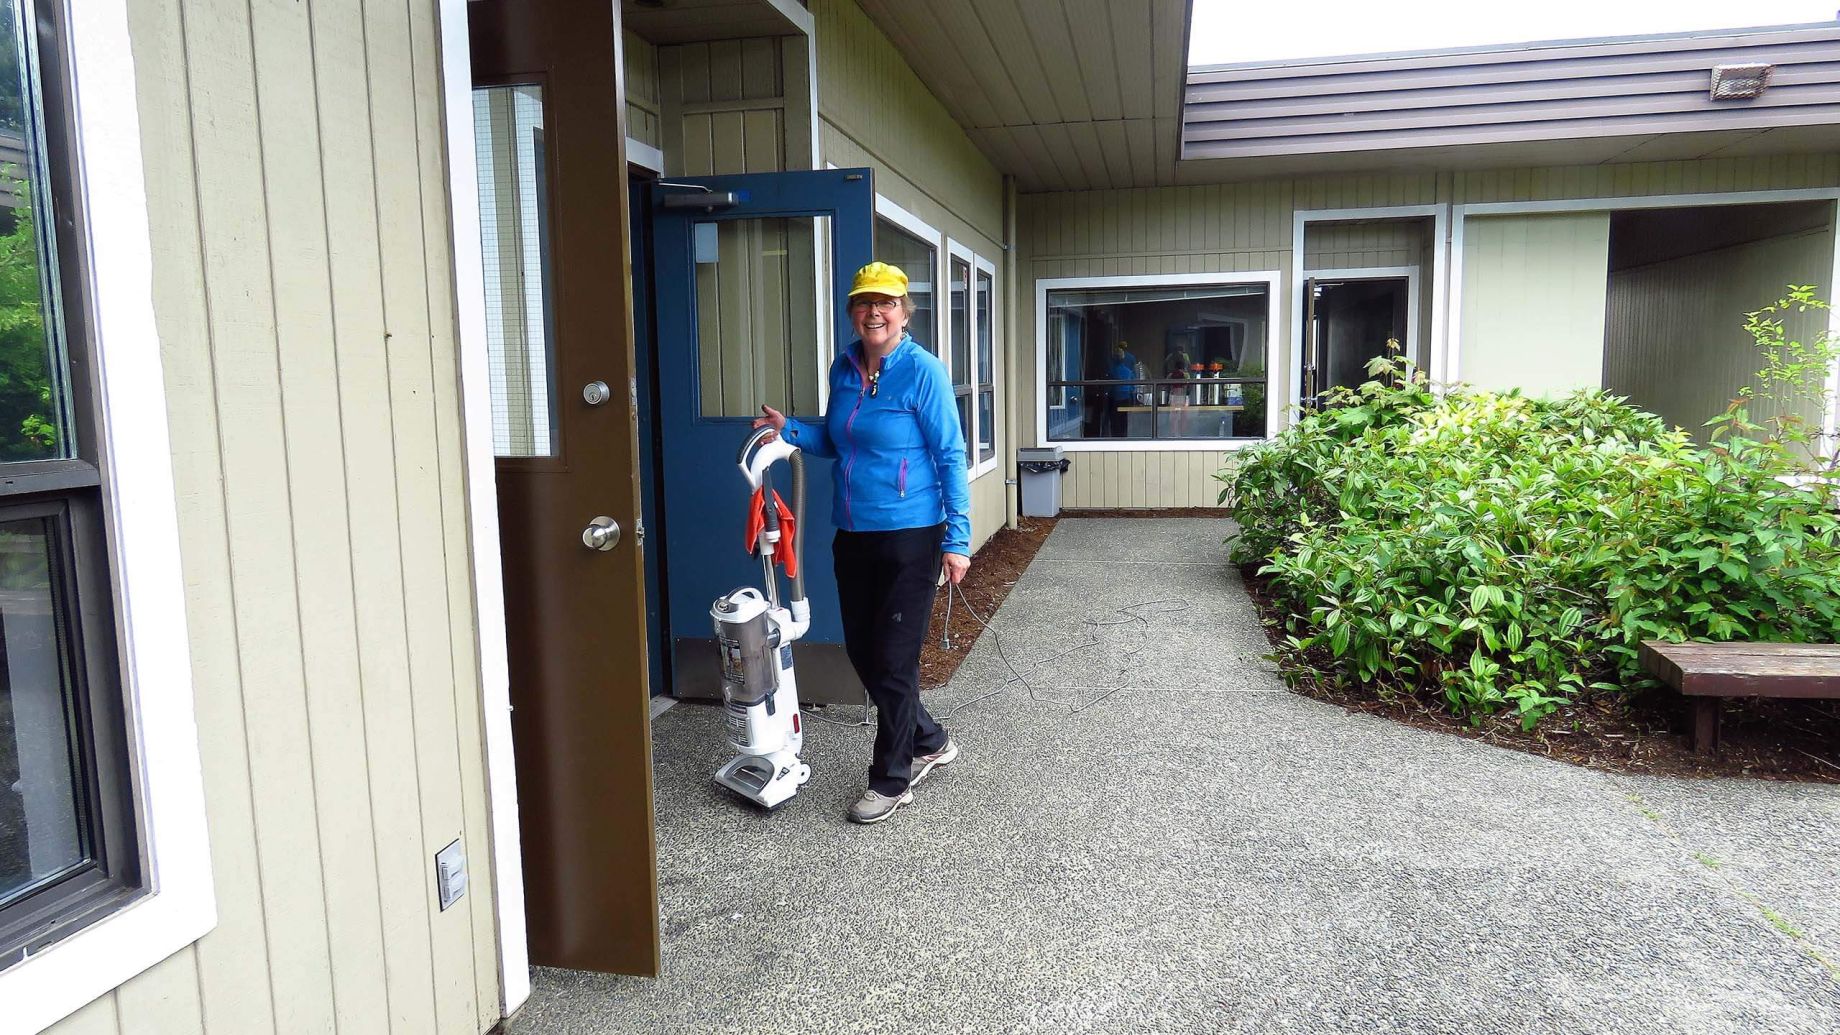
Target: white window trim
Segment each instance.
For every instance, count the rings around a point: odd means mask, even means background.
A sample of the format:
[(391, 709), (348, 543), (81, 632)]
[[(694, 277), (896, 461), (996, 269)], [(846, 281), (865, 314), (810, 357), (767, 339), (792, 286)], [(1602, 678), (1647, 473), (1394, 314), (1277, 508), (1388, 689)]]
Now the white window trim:
[[(974, 422), (982, 422), (978, 415), (975, 397), (978, 390), (976, 345), (977, 339), (975, 311), (976, 289), (976, 276), (979, 271), (988, 274), (992, 285), (991, 311), (992, 337), (993, 424), (1000, 424), (999, 414), (1004, 390), (1002, 375), (1004, 365), (1001, 361), (1003, 354), (1001, 331), (1004, 325), (1000, 312), (999, 280), (995, 265), (981, 256), (973, 254), (972, 311), (972, 346), (971, 350)], [(991, 436), (993, 455), (988, 461), (975, 462), (968, 477), (974, 481), (1000, 467), (1001, 447), (997, 433), (998, 428), (993, 426)], [(974, 458), (976, 447), (974, 443), (973, 450)]]
[(1299, 210), (1294, 213), (1291, 268), (1289, 373), (1291, 411), (1299, 409), (1302, 403), (1302, 385), (1304, 281), (1319, 271), (1305, 271), (1305, 244), (1307, 224), (1314, 222), (1344, 222), (1362, 220), (1398, 220), (1430, 217), (1433, 221), (1432, 317), (1426, 371), (1434, 382), (1450, 381), (1447, 353), (1448, 317), (1455, 309), (1440, 302), (1446, 298), (1445, 286), (1449, 281), (1452, 251), (1448, 246), (1451, 221), (1451, 205), (1440, 204), (1311, 210)]
[(465, 443), (465, 470), (477, 629), (496, 918), (501, 1013), (508, 1017), (524, 1004), (531, 992), (515, 764), (512, 742), (506, 627), (490, 398), (490, 375), (484, 304), (484, 273), (474, 131), (467, 0), (440, 0), (441, 68), (445, 123), (460, 375)]
[[(976, 342), (975, 287), (976, 255), (970, 248), (948, 236), (945, 240), (946, 261), (945, 296), (942, 358), (952, 379), (961, 373), (954, 368), (953, 355), (954, 342), (951, 329), (950, 294), (952, 286), (950, 268), (952, 260), (956, 259), (964, 263), (967, 270), (966, 316), (967, 352), (971, 369), (966, 375), (970, 393), (970, 425), (963, 429), (967, 439), (967, 481), (975, 477), (977, 422)], [(958, 385), (953, 381), (955, 397)]]
[(661, 149), (628, 136), (625, 140), (629, 165), (635, 165), (661, 176), (665, 173), (664, 157)]
[[(1158, 452), (1233, 451), (1261, 444), (1278, 434), (1281, 406), (1272, 405), (1273, 361), (1278, 356), (1274, 343), (1278, 327), (1281, 271), (1274, 270), (1263, 271), (1054, 278), (1038, 279), (1035, 284), (1035, 410), (1036, 442), (1042, 446), (1059, 446), (1066, 452)], [(1052, 290), (1122, 287), (1191, 286), (1230, 286), (1262, 283), (1267, 289), (1268, 310), (1266, 319), (1267, 423), (1264, 439), (1220, 439), (1072, 441), (1062, 440), (1050, 441), (1047, 426), (1047, 294)]]
[[(1650, 209), (1818, 201), (1835, 203), (1835, 254), (1829, 270), (1830, 293), (1840, 290), (1840, 188), (1819, 188), (1573, 199), (1542, 201), (1458, 204), (1451, 206), (1449, 246), (1449, 288), (1446, 307), (1433, 307), (1450, 326), (1447, 367), (1440, 380), (1454, 381), (1461, 377), (1461, 346), (1460, 335), (1464, 273), (1463, 252), (1466, 217), (1475, 216), (1632, 211)], [(1840, 445), (1835, 436), (1840, 427), (1840, 360), (1836, 358), (1828, 375), (1829, 398), (1823, 417), (1822, 453), (1831, 457)], [(1829, 333), (1840, 338), (1840, 305), (1829, 310)]]
[(78, 183), (84, 199), (97, 373), (105, 511), (112, 556), (131, 770), (148, 893), (134, 903), (0, 972), (0, 994), (9, 1030), (36, 1034), (203, 936), (217, 921), (196, 721), (164, 382), (152, 296), (152, 252), (126, 0), (86, 0), (69, 5), (69, 38), (76, 110)]
[[(875, 196), (875, 215), (885, 219), (926, 243), (930, 243), (934, 251), (933, 265), (926, 283), (934, 298), (933, 309), (938, 321), (933, 346), (949, 365), (949, 355), (943, 345), (950, 314), (944, 310), (950, 299), (944, 298), (941, 288), (945, 285), (946, 255), (946, 239), (942, 232), (878, 192)], [(913, 271), (903, 271), (908, 273), (911, 283), (918, 279), (913, 276)]]

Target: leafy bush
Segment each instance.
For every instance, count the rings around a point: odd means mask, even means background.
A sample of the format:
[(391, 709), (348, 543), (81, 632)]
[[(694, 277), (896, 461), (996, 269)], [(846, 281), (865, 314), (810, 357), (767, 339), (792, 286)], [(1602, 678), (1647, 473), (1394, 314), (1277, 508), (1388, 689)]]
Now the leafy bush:
[[(1473, 719), (1507, 709), (1528, 729), (1560, 706), (1594, 690), (1614, 693), (1642, 684), (1636, 654), (1641, 639), (1832, 641), (1840, 634), (1840, 531), (1828, 482), (1806, 479), (1812, 431), (1791, 415), (1753, 423), (1748, 391), (1715, 424), (1711, 447), (1602, 392), (1584, 392), (1551, 402), (1457, 387), (1440, 396), (1404, 361), (1381, 359), (1371, 369), (1377, 379), (1333, 397), (1331, 407), (1302, 420), (1221, 476), (1241, 530), (1232, 547), (1236, 563), (1262, 563), (1275, 596), (1289, 609), (1286, 649), (1328, 659), (1327, 679), (1372, 684), (1382, 692), (1438, 694), (1453, 712)], [(1767, 391), (1824, 377), (1830, 344), (1773, 340), (1785, 312), (1820, 305), (1799, 292), (1751, 318), (1761, 348), (1775, 357), (1759, 381)]]

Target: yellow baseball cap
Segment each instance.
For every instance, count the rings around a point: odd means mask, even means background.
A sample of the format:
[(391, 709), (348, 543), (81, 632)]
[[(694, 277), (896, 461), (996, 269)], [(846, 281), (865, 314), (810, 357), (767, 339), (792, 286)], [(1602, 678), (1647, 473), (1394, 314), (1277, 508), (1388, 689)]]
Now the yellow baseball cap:
[(853, 297), (860, 294), (873, 293), (896, 297), (906, 296), (908, 292), (908, 276), (898, 267), (878, 261), (862, 266), (856, 273), (849, 295)]

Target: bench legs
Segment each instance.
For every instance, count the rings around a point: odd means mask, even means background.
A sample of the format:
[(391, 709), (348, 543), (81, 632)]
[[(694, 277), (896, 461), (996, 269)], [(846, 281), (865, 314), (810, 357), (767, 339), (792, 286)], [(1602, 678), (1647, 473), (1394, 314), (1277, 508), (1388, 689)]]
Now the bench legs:
[(1717, 755), (1719, 748), (1720, 718), (1721, 699), (1717, 697), (1695, 697), (1693, 716), (1693, 746), (1696, 753), (1702, 755)]

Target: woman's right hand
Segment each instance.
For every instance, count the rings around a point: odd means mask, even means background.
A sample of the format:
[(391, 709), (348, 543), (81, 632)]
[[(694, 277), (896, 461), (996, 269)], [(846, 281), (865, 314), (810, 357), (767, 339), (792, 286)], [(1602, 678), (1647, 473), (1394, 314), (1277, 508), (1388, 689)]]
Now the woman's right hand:
[(769, 437), (766, 441), (771, 441), (784, 431), (788, 419), (780, 412), (767, 405), (763, 404), (761, 408), (764, 416), (755, 419), (752, 426), (756, 429), (771, 426), (777, 435)]

